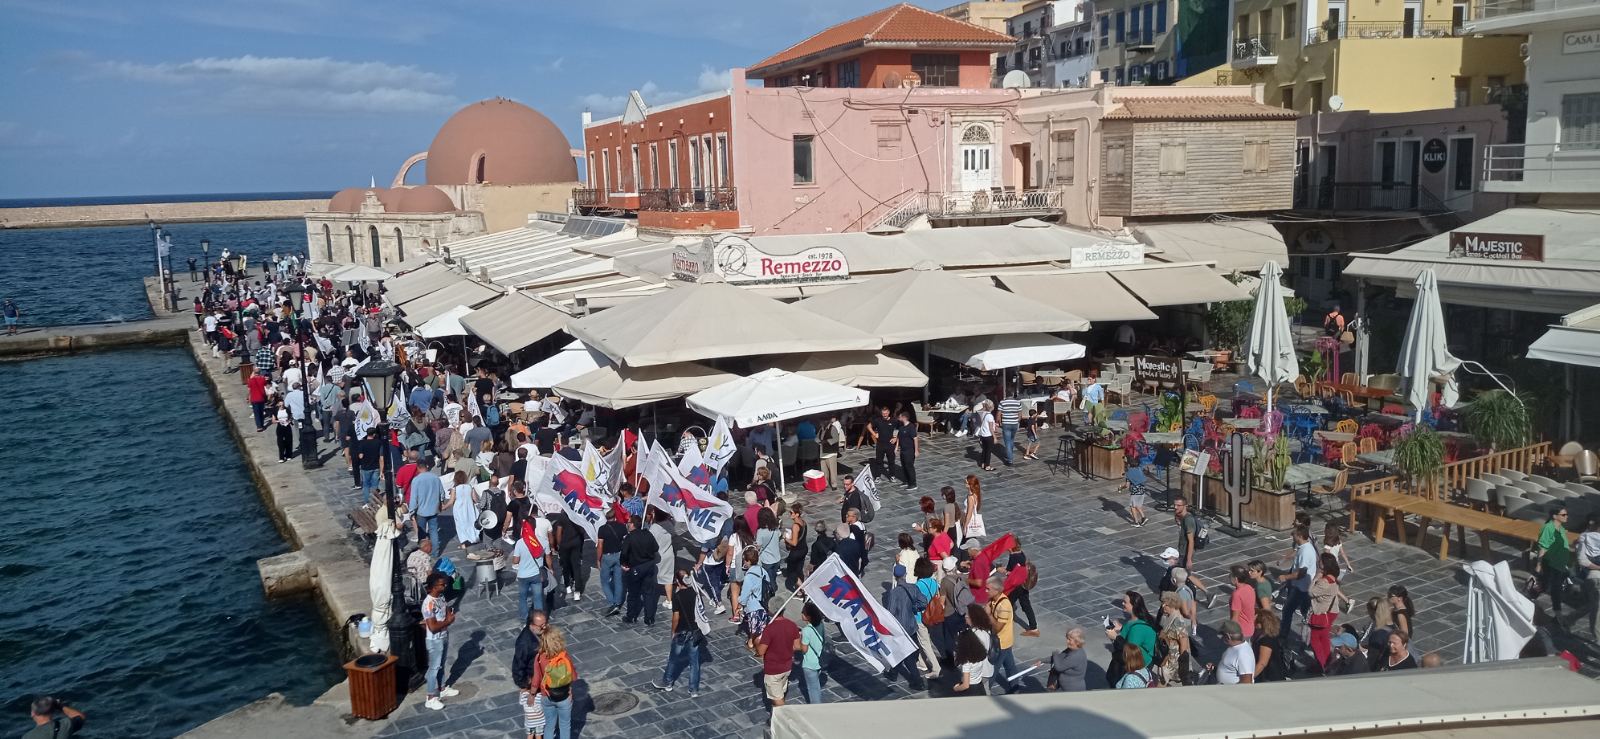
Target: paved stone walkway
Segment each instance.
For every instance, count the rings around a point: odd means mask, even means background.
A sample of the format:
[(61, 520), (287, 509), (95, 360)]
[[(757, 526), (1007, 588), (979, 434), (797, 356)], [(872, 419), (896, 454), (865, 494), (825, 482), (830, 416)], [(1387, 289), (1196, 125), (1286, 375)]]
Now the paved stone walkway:
[[(1149, 593), (1163, 569), (1152, 556), (1178, 539), (1170, 513), (1153, 513), (1150, 525), (1136, 529), (1127, 524), (1114, 481), (1085, 481), (1042, 460), (984, 474), (985, 514), (991, 535), (1014, 531), (1041, 572), (1033, 598), (1043, 638), (1017, 637), (1016, 659), (1023, 666), (1060, 648), (1068, 624), (1085, 625), (1092, 660), (1103, 666), (1108, 645), (1097, 625), (1102, 616), (1115, 614), (1120, 593), (1129, 588)], [(689, 700), (684, 677), (672, 694), (651, 689), (667, 655), (667, 611), (653, 628), (606, 619), (596, 577), (592, 577), (582, 602), (556, 605), (551, 619), (567, 630), (581, 681), (575, 693), (577, 736), (602, 737), (642, 729), (657, 737), (761, 737), (769, 717), (758, 682), (759, 665), (745, 650), (725, 617), (715, 618), (699, 699)], [(468, 594), (453, 632), (447, 670), (462, 693), (439, 712), (424, 709), (414, 694), (379, 733), (395, 737), (520, 737), (520, 715), (508, 670), (519, 623), (515, 594), (509, 591), (499, 595)], [(1346, 545), (1356, 571), (1343, 580), (1346, 592), (1363, 601), (1397, 583), (1407, 586), (1417, 606), (1415, 650), (1438, 651), (1450, 662), (1459, 661), (1462, 647), (1465, 591), (1458, 561), (1441, 562), (1420, 548), (1355, 536)], [(971, 440), (937, 435), (927, 439), (918, 475), (922, 490), (908, 493), (899, 482), (884, 482), (885, 504), (872, 525), (879, 542), (865, 580), (879, 594), (889, 578), (895, 535), (916, 520), (918, 495), (938, 496), (939, 485), (956, 485), (975, 468)], [(835, 635), (839, 661), (825, 677), (828, 701), (921, 698), (929, 695), (870, 672), (848, 644)], [(1259, 558), (1274, 566), (1291, 545), (1286, 533), (1266, 532), (1235, 539), (1219, 531), (1198, 557), (1198, 573), (1208, 584), (1225, 582), (1229, 565)], [(1227, 617), (1226, 597), (1202, 612), (1201, 655), (1208, 658), (1217, 643), (1213, 626)], [(622, 715), (596, 714), (593, 695), (632, 693), (639, 705)], [(833, 494), (800, 493), (801, 501), (818, 501), (810, 520), (832, 519), (838, 508)], [(338, 480), (327, 487), (330, 496), (354, 503), (347, 479), (330, 468), (317, 474)], [(864, 449), (846, 454), (847, 463), (862, 464), (870, 452)], [(1051, 460), (1056, 433), (1052, 428), (1040, 456)], [(932, 695), (948, 694), (948, 681), (936, 683)], [(790, 702), (801, 701), (798, 685), (791, 685)], [(1360, 607), (1348, 618), (1365, 625)], [(1037, 689), (1037, 675), (1025, 680)], [(797, 618), (797, 603), (787, 610)]]

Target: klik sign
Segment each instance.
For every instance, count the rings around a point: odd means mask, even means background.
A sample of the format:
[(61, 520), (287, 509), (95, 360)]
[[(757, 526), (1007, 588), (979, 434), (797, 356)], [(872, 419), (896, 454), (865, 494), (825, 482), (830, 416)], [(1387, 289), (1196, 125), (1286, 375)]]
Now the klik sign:
[(1138, 265), (1144, 263), (1144, 246), (1140, 244), (1109, 242), (1100, 243), (1087, 247), (1074, 247), (1071, 251), (1071, 267), (1076, 269), (1083, 268), (1094, 268), (1129, 265)]
[(1434, 138), (1428, 140), (1423, 146), (1421, 154), (1421, 162), (1424, 169), (1430, 173), (1439, 173), (1444, 169), (1448, 161), (1448, 149), (1446, 144), (1442, 139)]
[(1543, 236), (1538, 234), (1501, 234), (1454, 231), (1449, 234), (1449, 257), (1513, 261), (1543, 261)]
[(1141, 381), (1149, 381), (1167, 383), (1180, 383), (1184, 378), (1181, 358), (1174, 357), (1147, 356), (1142, 355), (1135, 357), (1134, 368), (1136, 378)]
[(699, 244), (684, 244), (675, 248), (673, 256), (673, 271), (680, 279), (693, 280), (705, 274), (718, 273), (727, 283), (746, 284), (778, 284), (827, 282), (847, 279), (850, 275), (847, 260), (842, 252), (832, 247), (816, 247), (788, 255), (763, 252), (743, 237), (729, 234), (714, 238), (708, 237)]

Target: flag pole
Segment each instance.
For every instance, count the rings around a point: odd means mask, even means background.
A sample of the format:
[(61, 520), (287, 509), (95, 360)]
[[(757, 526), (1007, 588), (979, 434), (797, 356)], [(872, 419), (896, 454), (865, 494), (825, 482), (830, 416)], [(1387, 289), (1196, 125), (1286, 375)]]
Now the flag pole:
[[(781, 613), (793, 599), (801, 593), (810, 583), (812, 578), (820, 567), (813, 570), (812, 574), (807, 576), (783, 603), (776, 609), (770, 612), (775, 615)], [(824, 565), (831, 560), (837, 559), (837, 553), (831, 553), (828, 559), (824, 561)]]

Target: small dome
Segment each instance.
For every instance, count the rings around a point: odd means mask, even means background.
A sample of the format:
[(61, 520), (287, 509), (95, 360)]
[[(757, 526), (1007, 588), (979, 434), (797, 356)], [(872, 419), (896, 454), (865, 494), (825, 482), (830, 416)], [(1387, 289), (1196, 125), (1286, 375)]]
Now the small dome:
[(577, 169), (567, 138), (550, 119), (525, 105), (501, 97), (468, 105), (450, 117), (441, 128), (429, 148), (426, 163), (426, 183), (432, 185), (454, 185), (483, 183), (509, 185), (572, 182), (577, 181)]
[(328, 212), (352, 213), (357, 212), (364, 199), (364, 194), (367, 188), (346, 188), (339, 191), (328, 201)]
[(402, 197), (405, 193), (405, 189), (393, 188), (368, 188), (368, 191), (375, 193), (377, 198), (384, 208), (385, 212), (398, 212), (399, 205)]
[(453, 212), (457, 210), (456, 206), (447, 194), (438, 188), (430, 185), (423, 185), (403, 190), (395, 208), (390, 212), (409, 213), (442, 213)]

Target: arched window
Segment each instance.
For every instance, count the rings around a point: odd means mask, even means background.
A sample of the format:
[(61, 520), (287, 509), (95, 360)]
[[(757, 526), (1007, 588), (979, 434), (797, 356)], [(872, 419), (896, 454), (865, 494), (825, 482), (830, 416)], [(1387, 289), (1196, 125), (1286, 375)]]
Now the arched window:
[(990, 131), (988, 127), (982, 124), (973, 124), (965, 128), (962, 135), (962, 143), (971, 144), (983, 144), (992, 143), (992, 139)]
[(349, 261), (352, 265), (357, 263), (356, 243), (354, 238), (353, 227), (346, 225), (346, 231), (349, 254)]
[(480, 153), (477, 157), (473, 167), (473, 182), (479, 184), (486, 183), (486, 155)]
[(382, 260), (379, 233), (375, 226), (369, 226), (369, 236), (371, 244), (372, 262), (372, 266), (381, 266)]
[(397, 261), (404, 261), (405, 255), (403, 237), (401, 230), (397, 227), (394, 231), (394, 235), (397, 251)]
[(325, 249), (326, 261), (331, 262), (333, 261), (333, 257), (331, 241), (331, 229), (327, 224), (323, 224), (323, 232), (325, 244)]

